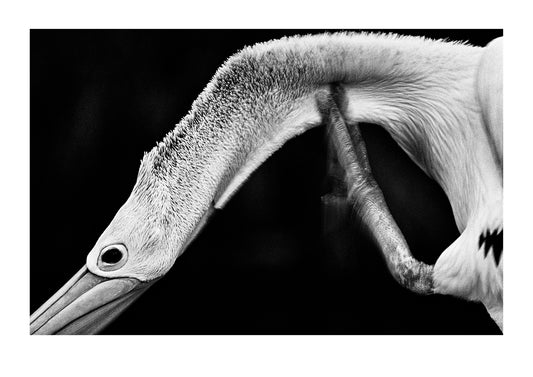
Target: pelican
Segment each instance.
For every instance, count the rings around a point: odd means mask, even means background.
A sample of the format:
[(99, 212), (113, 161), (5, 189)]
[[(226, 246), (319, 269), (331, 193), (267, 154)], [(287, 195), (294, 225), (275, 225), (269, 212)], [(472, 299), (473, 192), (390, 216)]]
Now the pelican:
[[(503, 237), (502, 198), (503, 185), (501, 57), (502, 42), (499, 38), (483, 48), (462, 44), (393, 35), (356, 33), (338, 33), (285, 38), (245, 48), (228, 59), (193, 104), (191, 110), (172, 131), (143, 158), (132, 193), (88, 254), (85, 266), (30, 317), (31, 334), (61, 334), (96, 333), (107, 325), (152, 284), (166, 274), (203, 227), (215, 209), (222, 209), (251, 173), (288, 140), (322, 124), (330, 126), (352, 204), (361, 221), (378, 245), (393, 276), (406, 288), (422, 294), (445, 294), (483, 303), (498, 326), (503, 329)], [(449, 199), (460, 235), (441, 255), (434, 266), (425, 265), (412, 257), (404, 239), (389, 213), (369, 168), (364, 145), (357, 128), (359, 121), (381, 125), (417, 165), (441, 186)]]

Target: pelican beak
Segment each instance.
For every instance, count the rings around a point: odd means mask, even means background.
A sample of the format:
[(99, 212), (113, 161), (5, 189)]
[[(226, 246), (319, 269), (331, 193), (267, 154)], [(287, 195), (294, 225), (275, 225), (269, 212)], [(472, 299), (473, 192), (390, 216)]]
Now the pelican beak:
[(111, 322), (149, 287), (155, 280), (148, 282), (142, 282), (133, 278), (104, 278), (91, 273), (85, 265), (81, 270), (72, 277), (65, 285), (34, 313), (30, 316), (30, 334), (93, 334), (100, 331)]

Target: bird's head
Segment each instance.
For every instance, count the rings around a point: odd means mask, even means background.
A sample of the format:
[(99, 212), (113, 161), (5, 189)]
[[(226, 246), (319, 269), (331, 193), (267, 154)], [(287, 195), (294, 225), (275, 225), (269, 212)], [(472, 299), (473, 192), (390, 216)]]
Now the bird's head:
[(149, 281), (159, 278), (169, 270), (174, 261), (174, 251), (171, 247), (170, 235), (168, 230), (169, 226), (164, 215), (141, 197), (133, 193), (120, 209), (87, 256), (87, 269), (93, 273), (106, 278), (121, 278), (125, 277), (134, 278), (140, 281)]
[[(210, 187), (196, 178), (180, 179), (180, 175), (190, 173), (191, 159), (182, 161), (174, 159), (161, 159), (162, 146), (158, 146), (145, 156), (141, 164), (136, 184), (130, 196), (117, 213), (87, 256), (86, 265), (50, 299), (31, 316), (31, 334), (61, 334), (94, 333), (99, 331), (109, 323), (153, 283), (168, 272), (177, 258), (197, 234), (213, 210), (208, 192), (199, 187)], [(199, 168), (194, 170), (195, 174), (201, 172)]]

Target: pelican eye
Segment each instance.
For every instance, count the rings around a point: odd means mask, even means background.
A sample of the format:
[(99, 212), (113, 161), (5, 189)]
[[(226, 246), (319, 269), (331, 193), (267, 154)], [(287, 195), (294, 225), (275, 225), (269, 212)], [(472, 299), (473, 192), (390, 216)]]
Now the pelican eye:
[(113, 264), (118, 263), (122, 258), (122, 252), (116, 248), (112, 248), (107, 250), (102, 254), (102, 260), (104, 263)]
[(102, 250), (98, 259), (98, 267), (102, 270), (107, 271), (111, 270), (115, 270), (123, 266), (127, 259), (127, 250), (125, 246), (121, 244), (116, 244), (114, 245), (110, 245), (106, 247)]

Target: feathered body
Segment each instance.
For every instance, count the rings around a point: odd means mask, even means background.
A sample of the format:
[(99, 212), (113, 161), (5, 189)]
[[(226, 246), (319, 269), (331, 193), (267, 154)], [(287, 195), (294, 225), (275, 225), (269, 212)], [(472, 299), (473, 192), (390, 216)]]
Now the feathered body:
[[(449, 198), (461, 237), (442, 254), (435, 267), (435, 291), (484, 302), (490, 311), (501, 313), (502, 293), (502, 264), (499, 258), (487, 257), (479, 245), (480, 235), (502, 228), (502, 186), (501, 125), (488, 121), (479, 96), (478, 73), (486, 49), (463, 44), (392, 35), (340, 33), (288, 38), (247, 47), (227, 60), (194, 103), (190, 112), (165, 139), (145, 155), (131, 196), (102, 235), (87, 259), (88, 270), (105, 277), (129, 276), (145, 281), (159, 277), (169, 269), (212, 208), (221, 208), (252, 171), (288, 140), (323, 122), (316, 100), (318, 93), (329, 93), (332, 82), (343, 87), (346, 96), (343, 114), (348, 122), (368, 122), (382, 126), (418, 165), (441, 185)], [(131, 258), (124, 267), (116, 271), (100, 271), (97, 266), (98, 255), (103, 246), (126, 238)], [(501, 325), (501, 314), (492, 314)]]

